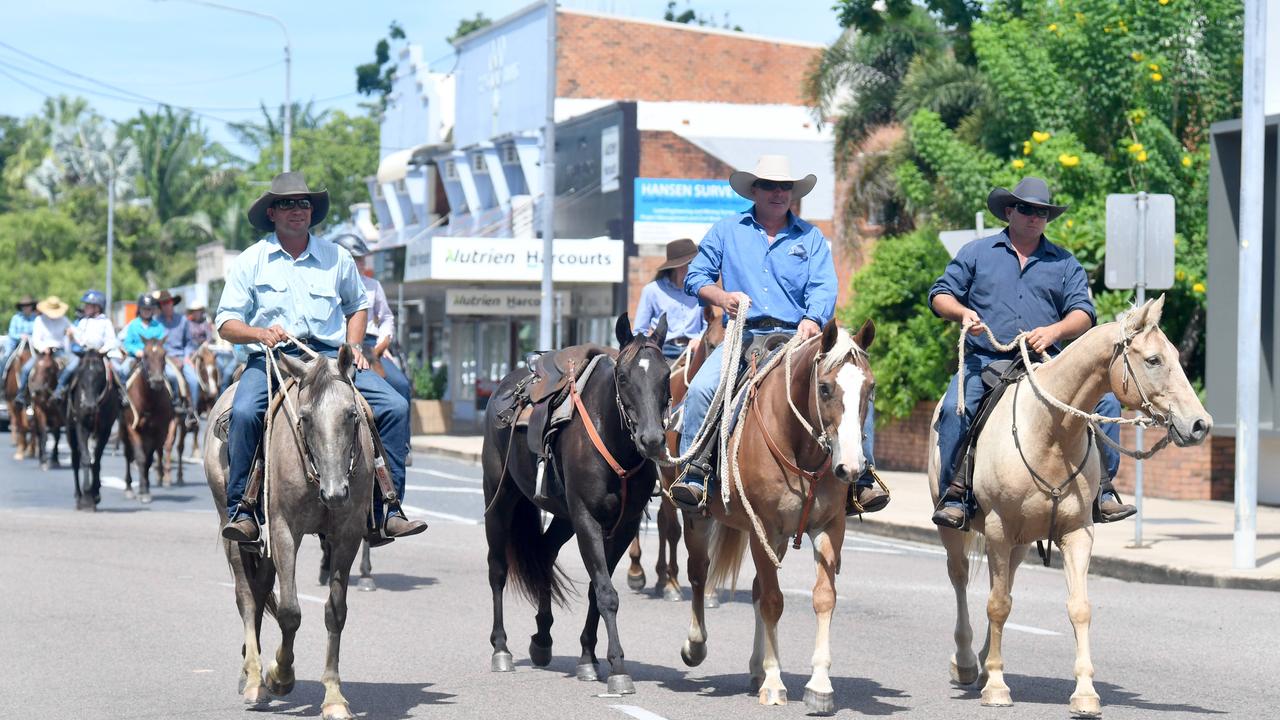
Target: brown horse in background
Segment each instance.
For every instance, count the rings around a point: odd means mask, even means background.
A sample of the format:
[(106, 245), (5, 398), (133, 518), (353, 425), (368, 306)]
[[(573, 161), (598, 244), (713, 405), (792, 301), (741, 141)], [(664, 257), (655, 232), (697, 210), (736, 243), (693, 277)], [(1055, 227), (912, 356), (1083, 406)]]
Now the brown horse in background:
[[(199, 381), (199, 386), (194, 393), (197, 416), (206, 415), (218, 399), (222, 379), (215, 351), (206, 343), (202, 343), (191, 359)], [(199, 449), (199, 432), (192, 432), (192, 448), (190, 457), (195, 458)], [(182, 452), (180, 447), (178, 458), (180, 470)], [(185, 437), (181, 437), (179, 445), (185, 444)]]
[(169, 472), (166, 448), (175, 420), (171, 395), (164, 373), (166, 355), (162, 340), (146, 339), (141, 360), (126, 381), (125, 388), (127, 404), (120, 420), (120, 435), (124, 438), (126, 499), (135, 497), (132, 488), (132, 465), (136, 462), (139, 475), (138, 499), (145, 504), (151, 502), (150, 485), (150, 470), (153, 462), (159, 460), (161, 485), (167, 485)]
[[(655, 568), (656, 578), (654, 592), (669, 601), (677, 602), (682, 600), (677, 552), (682, 532), (682, 522), (677, 508), (664, 494), (660, 495), (657, 517), (659, 551)], [(712, 351), (724, 340), (725, 326), (721, 319), (724, 311), (714, 306), (706, 306), (703, 311), (706, 328), (696, 349), (683, 353), (672, 365), (670, 380), (671, 408), (682, 402), (694, 377)], [(627, 578), (629, 589), (640, 592), (646, 585), (645, 573), (641, 563), (642, 551), (638, 535), (629, 548), (630, 565)], [(674, 457), (679, 455), (680, 429), (669, 423), (666, 436), (669, 453)], [(679, 475), (678, 467), (659, 465), (661, 487), (667, 490)], [(710, 588), (707, 600), (708, 607), (718, 607), (718, 599), (714, 588)]]
[[(48, 470), (50, 466), (59, 466), (58, 447), (64, 422), (64, 405), (53, 400), (53, 395), (62, 366), (50, 349), (40, 354), (28, 380), (28, 397), (34, 416), (32, 424), (35, 443), (35, 455), (39, 458), (42, 470)], [(51, 449), (46, 449), (46, 439), (51, 432), (53, 436), (53, 445)]]
[(9, 357), (4, 374), (4, 396), (9, 412), (11, 437), (15, 447), (14, 460), (23, 460), (29, 454), (36, 454), (34, 431), (23, 410), (15, 401), (18, 388), (19, 375), (23, 366), (33, 355), (28, 341), (24, 338)]

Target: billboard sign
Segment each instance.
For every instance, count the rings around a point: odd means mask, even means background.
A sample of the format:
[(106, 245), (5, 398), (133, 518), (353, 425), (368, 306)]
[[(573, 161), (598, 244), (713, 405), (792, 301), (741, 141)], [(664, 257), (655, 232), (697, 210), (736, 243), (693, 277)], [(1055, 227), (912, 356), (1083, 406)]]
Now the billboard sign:
[(634, 178), (635, 212), (634, 237), (637, 244), (665, 244), (675, 239), (685, 237), (700, 241), (713, 224), (729, 215), (745, 211), (751, 206), (751, 202), (740, 196), (731, 188), (727, 180), (713, 179)]

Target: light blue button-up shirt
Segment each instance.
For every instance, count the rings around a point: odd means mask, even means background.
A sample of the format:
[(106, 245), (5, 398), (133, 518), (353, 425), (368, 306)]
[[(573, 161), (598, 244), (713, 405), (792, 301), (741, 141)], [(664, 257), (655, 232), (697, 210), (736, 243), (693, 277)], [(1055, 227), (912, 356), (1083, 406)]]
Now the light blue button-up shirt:
[(787, 225), (770, 243), (765, 229), (755, 220), (754, 210), (729, 216), (713, 225), (699, 246), (699, 253), (690, 265), (685, 282), (685, 292), (696, 297), (700, 289), (721, 279), (726, 292), (744, 292), (753, 301), (747, 316), (748, 322), (767, 317), (795, 325), (807, 317), (822, 327), (833, 316), (837, 293), (837, 280), (830, 248), (820, 230), (789, 212)]
[(214, 324), (219, 328), (228, 320), (240, 320), (251, 326), (264, 328), (277, 324), (300, 339), (311, 339), (336, 348), (346, 342), (346, 317), (360, 310), (367, 309), (369, 304), (362, 281), (350, 254), (329, 241), (311, 234), (305, 251), (296, 259), (282, 248), (273, 232), (239, 255), (229, 271)]
[(674, 285), (668, 277), (662, 277), (648, 284), (643, 288), (637, 309), (635, 327), (638, 332), (650, 332), (664, 312), (667, 317), (667, 338), (691, 338), (700, 337), (705, 330), (706, 323), (698, 300), (686, 294), (681, 287)]

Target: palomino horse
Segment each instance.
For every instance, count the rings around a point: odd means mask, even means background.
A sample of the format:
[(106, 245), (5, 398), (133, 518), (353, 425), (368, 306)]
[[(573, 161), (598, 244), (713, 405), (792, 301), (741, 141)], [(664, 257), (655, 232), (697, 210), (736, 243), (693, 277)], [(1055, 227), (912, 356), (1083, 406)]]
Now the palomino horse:
[[(809, 711), (827, 715), (836, 709), (830, 677), (830, 625), (836, 599), (835, 576), (840, 569), (849, 487), (865, 470), (862, 432), (875, 384), (865, 349), (874, 339), (874, 326), (869, 319), (853, 337), (831, 320), (819, 336), (800, 343), (794, 339), (781, 350), (781, 358), (760, 371), (748, 387), (746, 404), (731, 436), (721, 484), (728, 489), (728, 502), (714, 490), (705, 505), (716, 522), (710, 534), (710, 581), (714, 587), (737, 576), (748, 537), (756, 574), (752, 590), (756, 619), (755, 645), (749, 664), (752, 687), (762, 705), (785, 705), (788, 699), (780, 668), (777, 628), (784, 602), (777, 571), (790, 539), (798, 550), (802, 533), (809, 536), (817, 569), (812, 601), (818, 624), (810, 677), (803, 697)], [(686, 528), (692, 598), (692, 620), (681, 656), (688, 666), (697, 666), (705, 658), (707, 636), (703, 611), (703, 588), (708, 579), (708, 519), (703, 517)]]
[[(1179, 365), (1179, 354), (1158, 327), (1164, 296), (1129, 312), (1116, 321), (1092, 328), (1053, 359), (1035, 368), (1001, 397), (977, 442), (971, 483), (978, 507), (970, 528), (985, 535), (991, 587), (987, 608), (989, 625), (986, 643), (979, 657), (973, 655), (966, 592), (970, 572), (964, 532), (948, 528), (938, 528), (948, 556), (948, 571), (956, 596), (955, 653), (951, 659), (952, 680), (961, 684), (982, 682), (982, 705), (1011, 706), (1011, 691), (1005, 683), (1001, 636), (1011, 609), (1014, 574), (1032, 542), (1047, 539), (1060, 545), (1068, 591), (1067, 609), (1076, 637), (1075, 688), (1069, 703), (1074, 716), (1101, 716), (1101, 702), (1092, 682), (1094, 672), (1089, 649), (1090, 604), (1087, 595), (1087, 575), (1094, 535), (1092, 509), (1100, 481), (1101, 459), (1089, 435), (1102, 436), (1086, 419), (1104, 393), (1114, 392), (1123, 405), (1141, 409), (1165, 426), (1175, 445), (1199, 444), (1208, 435), (1212, 422)], [(928, 479), (936, 503), (939, 460), (936, 432), (931, 431)]]
[[(95, 510), (100, 497), (101, 458), (120, 410), (119, 397), (114, 379), (114, 373), (104, 355), (94, 350), (86, 350), (72, 379), (73, 387), (67, 407), (67, 431), (72, 463), (77, 510)], [(81, 476), (82, 458), (87, 460), (88, 468), (82, 483)]]
[[(304, 534), (319, 534), (330, 555), (329, 596), (324, 613), (328, 636), (325, 666), (321, 681), (326, 691), (321, 707), (324, 720), (355, 718), (341, 692), (338, 666), (341, 637), (347, 614), (347, 592), (350, 569), (364, 535), (374, 487), (374, 448), (370, 428), (352, 380), (355, 370), (350, 346), (342, 346), (336, 360), (321, 357), (308, 363), (280, 352), (278, 356), (279, 380), (292, 379), (282, 398), (269, 404), (264, 452), (267, 462), (262, 509), (266, 519), (263, 529), (267, 554), (260, 557), (258, 546), (222, 541), (235, 581), (237, 602), (243, 621), (243, 699), (246, 704), (263, 706), (271, 697), (288, 695), (294, 687), (294, 640), (302, 619), (295, 574), (297, 549)], [(202, 458), (221, 524), (227, 518), (225, 489), (229, 458), (225, 443), (216, 433), (217, 422), (208, 423)], [(282, 634), (281, 644), (263, 682), (260, 652), (260, 633), (263, 610), (274, 613)], [(217, 419), (230, 409), (235, 393), (235, 384), (216, 403), (210, 416)], [(272, 590), (278, 570), (280, 593), (278, 602)]]
[[(32, 369), (28, 381), (28, 399), (34, 415), (32, 424), (36, 446), (36, 454), (44, 471), (51, 466), (59, 466), (58, 449), (64, 418), (64, 404), (53, 400), (52, 396), (56, 386), (61, 367), (51, 350), (47, 350), (40, 355)], [(52, 449), (47, 448), (47, 437), (51, 433), (53, 437)]]
[(15, 401), (18, 389), (18, 380), (22, 367), (32, 354), (29, 342), (24, 338), (11, 354), (4, 369), (4, 379), (3, 383), (5, 401), (8, 407), (11, 436), (15, 449), (14, 460), (24, 460), (27, 454), (35, 454), (35, 444), (34, 431), (23, 409), (18, 407)]
[[(665, 454), (663, 420), (668, 398), (668, 367), (660, 349), (667, 329), (664, 314), (652, 336), (633, 335), (626, 313), (621, 314), (615, 328), (621, 351), (600, 348), (596, 367), (579, 393), (569, 379), (569, 393), (576, 407), (575, 418), (561, 429), (548, 459), (547, 473), (560, 471), (564, 493), (536, 499), (536, 462), (527, 442), (527, 429), (501, 427), (496, 403), (491, 402), (487, 411), (482, 459), (489, 574), (493, 605), (491, 669), (496, 672), (514, 670), (503, 622), (503, 593), (509, 573), (518, 592), (537, 604), (537, 631), (530, 640), (530, 662), (544, 668), (552, 659), (552, 601), (564, 602), (565, 580), (555, 562), (559, 549), (574, 533), (590, 579), (588, 615), (582, 634), (577, 678), (596, 681), (596, 644), (599, 621), (603, 615), (608, 636), (609, 693), (634, 693), (634, 685), (626, 670), (616, 619), (620, 598), (609, 578), (636, 531), (657, 477), (654, 461)], [(501, 381), (494, 397), (507, 397), (518, 383), (526, 383), (527, 371), (514, 371)], [(542, 530), (540, 509), (554, 517), (546, 530)], [(561, 353), (583, 353), (581, 346)]]
[(126, 382), (125, 389), (127, 404), (120, 418), (120, 435), (124, 438), (126, 498), (132, 498), (132, 466), (136, 461), (139, 478), (138, 499), (144, 503), (151, 503), (150, 471), (154, 461), (159, 463), (160, 485), (168, 485), (169, 473), (166, 445), (175, 419), (170, 391), (164, 375), (166, 356), (163, 341), (149, 338), (145, 342), (141, 360)]
[[(677, 507), (662, 493), (657, 514), (658, 544), (659, 549), (655, 568), (656, 578), (654, 593), (670, 601), (682, 601), (677, 552), (682, 526)], [(725, 325), (720, 321), (723, 311), (713, 306), (706, 306), (703, 311), (706, 328), (696, 349), (684, 353), (673, 363), (670, 378), (671, 407), (677, 407), (687, 392), (689, 384), (709, 355), (724, 339)], [(629, 547), (630, 565), (627, 578), (630, 589), (640, 592), (647, 583), (641, 562), (642, 552), (638, 536)], [(666, 437), (668, 451), (673, 457), (679, 454), (680, 428), (668, 426)], [(659, 481), (665, 490), (678, 477), (678, 468), (663, 464), (659, 469), (660, 477)], [(719, 601), (714, 588), (710, 588), (706, 603), (708, 607), (716, 607)]]

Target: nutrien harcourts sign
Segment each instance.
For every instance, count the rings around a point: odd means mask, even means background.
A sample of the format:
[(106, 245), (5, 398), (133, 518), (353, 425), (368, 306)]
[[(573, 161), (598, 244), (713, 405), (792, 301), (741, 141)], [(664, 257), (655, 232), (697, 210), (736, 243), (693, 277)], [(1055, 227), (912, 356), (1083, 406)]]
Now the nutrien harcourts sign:
[[(437, 237), (429, 239), (429, 250), (426, 242), (410, 244), (407, 250), (405, 281), (427, 280), (512, 281), (540, 281), (542, 271), (542, 240), (498, 238)], [(624, 278), (624, 252), (622, 240), (604, 239), (555, 239), (553, 256), (553, 278), (555, 282), (608, 283), (622, 282)]]

